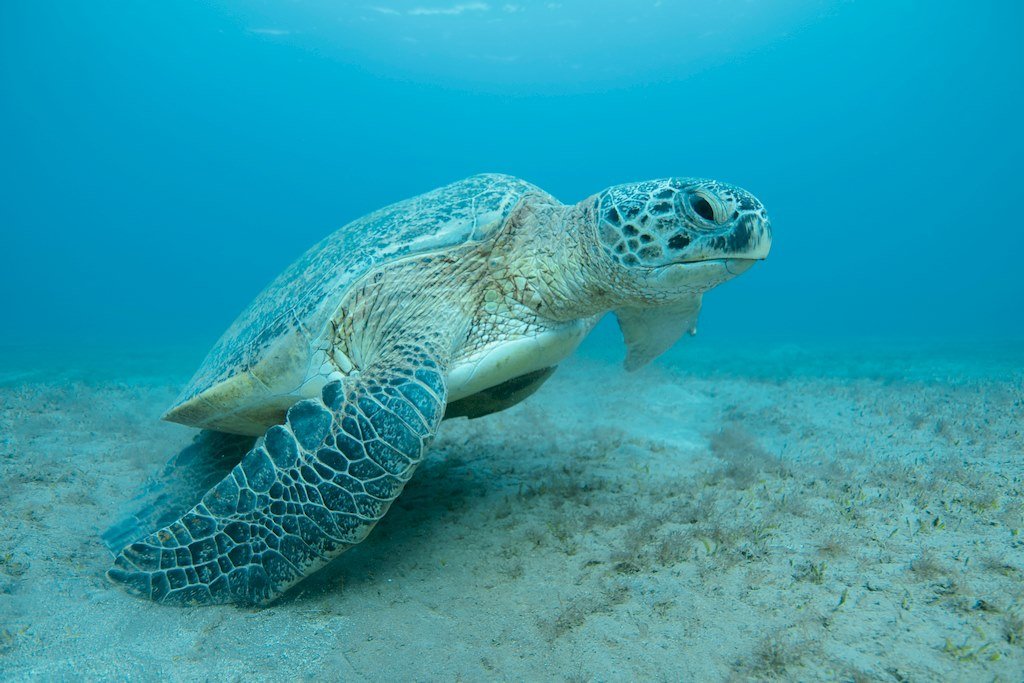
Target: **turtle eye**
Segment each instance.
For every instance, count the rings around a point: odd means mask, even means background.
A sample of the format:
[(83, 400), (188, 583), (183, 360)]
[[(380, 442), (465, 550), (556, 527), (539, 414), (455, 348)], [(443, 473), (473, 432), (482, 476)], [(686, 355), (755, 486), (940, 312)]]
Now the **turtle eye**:
[(691, 199), (691, 207), (695, 213), (704, 219), (711, 222), (715, 222), (715, 214), (712, 206), (706, 199), (698, 195), (694, 195)]

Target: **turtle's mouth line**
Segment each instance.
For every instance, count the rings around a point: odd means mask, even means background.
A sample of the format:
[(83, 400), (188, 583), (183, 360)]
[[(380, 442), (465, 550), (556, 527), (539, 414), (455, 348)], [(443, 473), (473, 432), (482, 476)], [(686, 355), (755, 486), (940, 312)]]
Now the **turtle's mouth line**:
[(738, 256), (734, 257), (723, 257), (701, 258), (697, 258), (689, 260), (682, 260), (678, 263), (689, 263), (712, 262), (741, 261), (759, 261), (766, 260), (767, 256), (760, 256), (756, 257), (750, 256)]
[(674, 261), (674, 265), (696, 265), (703, 264), (725, 266), (732, 264), (738, 265), (745, 264), (749, 266), (756, 262), (765, 260), (766, 257), (753, 258), (745, 257), (720, 257), (714, 258)]
[(672, 265), (679, 266), (684, 266), (695, 275), (701, 271), (718, 272), (724, 271), (731, 276), (739, 275), (751, 268), (756, 262), (764, 260), (764, 258), (724, 257), (701, 259), (686, 261), (677, 261)]

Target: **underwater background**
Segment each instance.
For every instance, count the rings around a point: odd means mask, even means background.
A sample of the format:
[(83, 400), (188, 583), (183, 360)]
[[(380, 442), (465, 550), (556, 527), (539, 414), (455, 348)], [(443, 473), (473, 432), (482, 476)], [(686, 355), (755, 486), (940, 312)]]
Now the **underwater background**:
[(330, 231), (374, 209), (480, 171), (520, 175), (570, 203), (613, 184), (674, 175), (718, 178), (748, 188), (768, 206), (776, 233), (770, 261), (708, 297), (701, 332), (718, 337), (1020, 339), (1024, 334), (1024, 283), (1015, 266), (1024, 246), (1020, 227), (1024, 8), (1017, 2), (826, 2), (822, 1), (445, 3), (225, 2), (139, 3), (111, 2), (5, 2), (0, 10), (0, 122), (3, 126), (0, 287), (5, 293), (5, 342), (66, 347), (63, 340), (135, 348), (169, 344), (209, 345), (255, 294), (305, 249)]
[[(0, 488), (0, 678), (7, 680), (99, 679), (588, 680), (1019, 680), (1024, 667), (1024, 222), (1024, 4), (1016, 2), (594, 0), (475, 2), (457, 0), (100, 2), (5, 0), (0, 8)], [(483, 171), (517, 175), (571, 204), (614, 184), (668, 176), (711, 177), (744, 187), (763, 201), (773, 222), (770, 258), (706, 295), (698, 333), (637, 374), (621, 371), (622, 339), (610, 316), (535, 397), (498, 416), (446, 422), (428, 461), (375, 534), (299, 595), (265, 610), (163, 608), (125, 596), (102, 578), (111, 558), (98, 539), (126, 499), (193, 435), (158, 418), (235, 315), (288, 264), (329, 232), (377, 208)]]

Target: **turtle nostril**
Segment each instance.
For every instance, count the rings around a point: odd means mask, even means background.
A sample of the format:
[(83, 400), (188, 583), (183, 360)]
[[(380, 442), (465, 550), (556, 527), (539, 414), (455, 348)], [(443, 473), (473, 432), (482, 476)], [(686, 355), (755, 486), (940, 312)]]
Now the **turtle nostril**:
[(691, 206), (695, 212), (702, 218), (708, 221), (715, 221), (715, 216), (714, 211), (710, 203), (702, 197), (698, 196), (694, 196), (691, 200)]

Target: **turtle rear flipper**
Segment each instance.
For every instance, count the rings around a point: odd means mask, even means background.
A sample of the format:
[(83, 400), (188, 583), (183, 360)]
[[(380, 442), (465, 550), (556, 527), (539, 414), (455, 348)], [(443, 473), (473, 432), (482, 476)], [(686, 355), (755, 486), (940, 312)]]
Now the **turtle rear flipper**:
[(266, 603), (362, 539), (384, 515), (412, 475), (443, 416), (446, 399), (445, 374), (432, 355), (419, 346), (403, 345), (385, 368), (333, 381), (324, 387), (321, 398), (303, 400), (290, 407), (284, 425), (275, 425), (197, 505), (167, 526), (121, 550), (107, 576), (131, 592), (165, 604)]
[(125, 504), (118, 521), (103, 532), (102, 539), (110, 551), (116, 554), (129, 543), (173, 522), (192, 507), (196, 500), (230, 472), (253, 446), (256, 437), (205, 430), (196, 435), (191, 444), (175, 454), (135, 497)]

